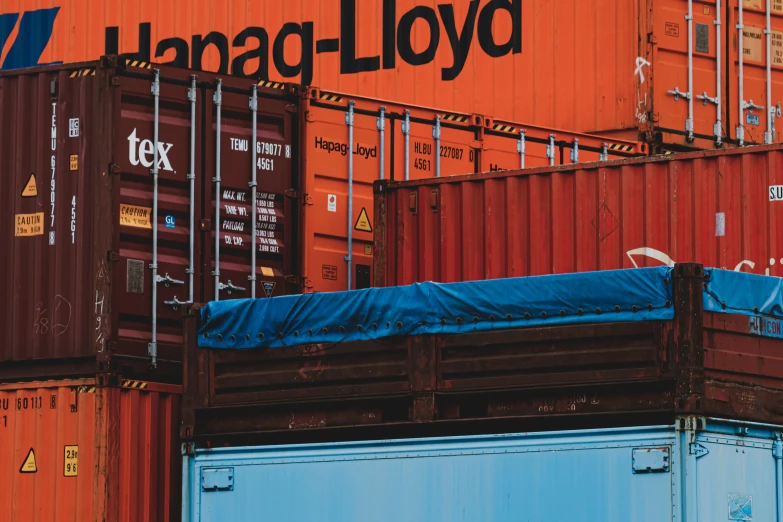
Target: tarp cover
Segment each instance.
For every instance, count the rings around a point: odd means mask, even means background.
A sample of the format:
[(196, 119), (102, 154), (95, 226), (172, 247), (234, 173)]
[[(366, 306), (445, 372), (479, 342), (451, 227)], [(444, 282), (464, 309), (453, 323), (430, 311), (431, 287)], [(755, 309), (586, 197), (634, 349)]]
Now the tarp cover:
[[(348, 292), (318, 293), (261, 299), (234, 300), (208, 303), (202, 311), (199, 346), (209, 348), (237, 349), (274, 348), (315, 343), (338, 343), (398, 336), (464, 333), (539, 326), (633, 321), (668, 320), (673, 318), (671, 267), (648, 268), (553, 275), (444, 284), (424, 283), (402, 287), (374, 288)], [(705, 268), (704, 309), (710, 311), (754, 315), (783, 316), (783, 300), (781, 296), (781, 279)]]

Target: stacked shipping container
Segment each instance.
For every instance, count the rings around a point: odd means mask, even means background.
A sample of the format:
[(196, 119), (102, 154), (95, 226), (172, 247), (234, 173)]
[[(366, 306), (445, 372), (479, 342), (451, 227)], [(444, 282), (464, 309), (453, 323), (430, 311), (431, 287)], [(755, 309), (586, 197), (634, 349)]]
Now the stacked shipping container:
[(155, 2), (143, 1), (120, 7), (108, 0), (97, 3), (88, 24), (76, 0), (46, 3), (17, 0), (3, 3), (0, 13), (8, 29), (0, 33), (0, 43), (8, 46), (2, 66), (5, 70), (47, 63), (93, 61), (105, 53), (126, 53), (129, 58), (272, 80), (319, 85), (324, 89), (424, 106), (438, 106), (449, 112), (481, 114), (548, 127), (615, 134), (670, 148), (708, 148), (727, 144), (780, 142), (783, 137), (776, 129), (783, 93), (783, 39), (783, 6), (773, 0), (604, 0), (548, 2), (465, 0), (423, 4), (418, 0), (385, 0), (378, 2), (303, 0), (260, 6), (246, 0), (233, 0), (223, 9), (210, 10), (192, 2), (160, 9)]

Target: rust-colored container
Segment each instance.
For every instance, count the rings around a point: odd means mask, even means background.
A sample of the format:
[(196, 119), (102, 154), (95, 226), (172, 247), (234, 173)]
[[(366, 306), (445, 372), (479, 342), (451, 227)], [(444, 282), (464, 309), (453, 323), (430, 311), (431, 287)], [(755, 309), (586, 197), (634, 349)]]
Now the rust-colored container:
[[(301, 126), (303, 182), (302, 265), (303, 291), (338, 291), (350, 288), (366, 288), (372, 285), (372, 246), (373, 238), (372, 183), (377, 180), (415, 180), (493, 170), (503, 170), (620, 158), (643, 154), (647, 149), (640, 143), (505, 122), (475, 114), (445, 113), (432, 109), (321, 91), (311, 87), (303, 92)], [(346, 259), (349, 237), (352, 244), (352, 278), (349, 286)], [(348, 216), (349, 193), (353, 200), (350, 220)], [(350, 152), (347, 145), (351, 131), (354, 136)]]
[[(523, 1), (457, 0), (439, 3), (422, 0), (302, 0), (260, 4), (247, 0), (235, 0), (220, 6), (203, 1), (161, 6), (151, 0), (118, 3), (105, 0), (89, 5), (82, 0), (45, 1), (7, 0), (0, 9), (0, 64), (6, 69), (60, 62), (70, 63), (96, 59), (105, 53), (126, 53), (133, 59), (273, 80), (317, 85), (327, 90), (470, 114), (490, 115), (505, 120), (592, 133), (612, 132), (635, 138), (640, 130), (647, 141), (673, 147), (713, 147), (721, 143), (762, 143), (778, 117), (777, 105), (783, 98), (783, 6), (773, 0), (606, 0), (534, 2)], [(769, 140), (782, 141), (778, 131)], [(745, 62), (740, 74), (739, 57)]]
[[(343, 440), (555, 429), (573, 429), (578, 426), (616, 426), (644, 422), (672, 423), (678, 413), (777, 423), (783, 421), (783, 370), (779, 320), (705, 311), (702, 291), (704, 271), (696, 264), (677, 264), (672, 272), (674, 320), (601, 323), (519, 328), (491, 331), (396, 337), (331, 344), (304, 344), (282, 348), (216, 349), (198, 348), (198, 310), (189, 317), (183, 398), (183, 438), (205, 446), (226, 443), (248, 445), (271, 442)], [(768, 330), (759, 328), (760, 320), (770, 323)]]
[[(152, 375), (159, 381), (181, 382), (181, 301), (214, 299), (217, 283), (223, 296), (240, 296), (237, 286), (247, 291), (250, 268), (250, 198), (247, 186), (252, 173), (250, 152), (236, 152), (251, 134), (249, 125), (241, 126), (236, 120), (250, 120), (247, 79), (239, 92), (227, 84), (222, 94), (222, 128), (218, 128), (215, 78), (197, 84), (188, 71), (164, 67), (157, 82), (149, 64), (108, 58), (100, 62), (27, 71), (22, 74), (0, 74), (0, 169), (4, 174), (0, 184), (6, 253), (0, 265), (4, 276), (0, 281), (1, 325), (5, 335), (0, 351), (0, 381), (90, 375), (103, 371), (119, 371), (132, 379)], [(288, 109), (299, 99), (278, 89), (258, 87), (258, 137), (279, 155), (274, 160), (275, 176), (258, 176), (259, 244), (258, 272), (271, 295), (298, 289), (288, 281), (296, 266), (297, 199), (288, 197), (297, 186), (291, 151), (296, 139), (296, 112)], [(214, 210), (219, 176), (215, 151), (219, 142), (224, 183), (221, 189), (223, 254), (220, 278), (211, 275), (217, 256), (214, 230), (218, 227)], [(152, 235), (157, 200), (157, 239)], [(152, 172), (156, 157), (158, 183), (156, 189)]]
[(119, 386), (103, 386), (99, 378), (0, 384), (0, 459), (0, 519), (12, 521), (68, 522), (98, 521), (107, 522), (178, 522), (180, 510), (181, 455), (178, 442), (181, 386), (122, 380)]
[(778, 145), (752, 148), (662, 156), (605, 163), (455, 177), (447, 179), (376, 184), (375, 284), (379, 286), (405, 285), (423, 281), (446, 282), (674, 264), (678, 262), (699, 262), (706, 266), (783, 276), (783, 191), (783, 148)]

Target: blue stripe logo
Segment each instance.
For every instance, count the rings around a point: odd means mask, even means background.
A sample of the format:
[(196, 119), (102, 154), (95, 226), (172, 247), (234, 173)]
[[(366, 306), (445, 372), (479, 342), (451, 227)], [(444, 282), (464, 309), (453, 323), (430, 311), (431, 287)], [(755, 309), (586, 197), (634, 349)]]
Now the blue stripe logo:
[(0, 70), (7, 70), (46, 65), (60, 64), (60, 62), (39, 63), (41, 55), (51, 39), (55, 20), (61, 7), (50, 8), (24, 12), (20, 17), (19, 13), (0, 14), (0, 49), (4, 48), (10, 36), (18, 24), (18, 32), (3, 62), (0, 66)]

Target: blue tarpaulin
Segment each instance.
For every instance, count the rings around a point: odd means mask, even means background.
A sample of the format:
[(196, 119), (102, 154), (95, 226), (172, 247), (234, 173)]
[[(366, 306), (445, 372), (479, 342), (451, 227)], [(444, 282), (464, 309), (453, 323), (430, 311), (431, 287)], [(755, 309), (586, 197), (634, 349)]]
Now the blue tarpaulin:
[[(566, 274), (445, 284), (423, 283), (403, 287), (375, 288), (346, 292), (304, 294), (263, 299), (234, 300), (208, 303), (202, 311), (199, 347), (226, 349), (275, 348), (314, 343), (338, 343), (400, 336), (467, 333), (526, 327), (592, 323), (662, 320), (673, 319), (671, 267)], [(781, 279), (713, 269), (705, 269), (704, 306), (707, 311), (783, 317), (783, 299), (781, 295)]]

